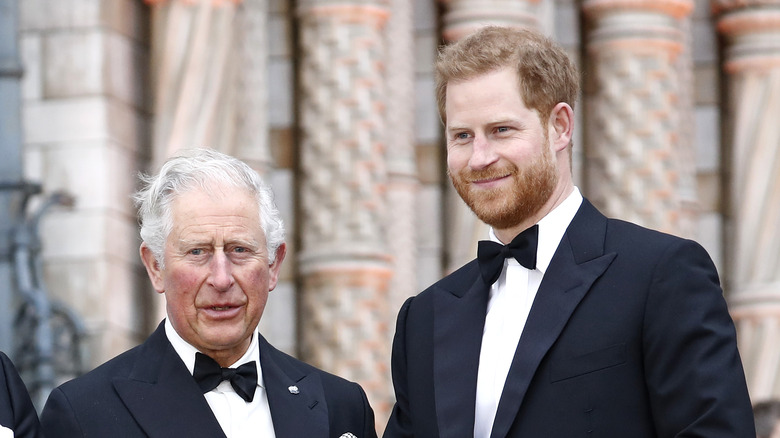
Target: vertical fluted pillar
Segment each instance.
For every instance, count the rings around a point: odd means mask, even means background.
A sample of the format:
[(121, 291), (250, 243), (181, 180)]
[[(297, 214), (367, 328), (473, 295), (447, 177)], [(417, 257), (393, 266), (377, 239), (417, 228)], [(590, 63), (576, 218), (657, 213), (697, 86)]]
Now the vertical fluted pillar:
[(685, 225), (693, 223), (686, 215), (691, 206), (684, 201), (692, 198), (695, 168), (690, 164), (692, 143), (683, 137), (690, 132), (683, 126), (684, 115), (692, 110), (684, 92), (686, 75), (680, 75), (680, 55), (685, 52), (684, 18), (689, 15), (693, 7), (693, 0), (584, 0), (582, 7), (588, 19), (587, 47), (588, 81), (584, 88), (586, 143), (586, 193), (605, 213), (676, 234), (691, 234)]
[(780, 0), (718, 0), (712, 2), (718, 21), (718, 30), (726, 40), (724, 66), (727, 77), (728, 100), (727, 145), (730, 172), (729, 183), (728, 288), (729, 298), (733, 316), (737, 323), (741, 352), (753, 401), (780, 396), (780, 122)]
[(152, 76), (154, 108), (153, 147), (153, 167), (157, 167), (167, 158), (181, 149), (196, 147), (211, 147), (231, 153), (235, 135), (237, 65), (239, 58), (235, 46), (235, 21), (236, 9), (241, 0), (146, 0), (152, 7)]
[(236, 129), (235, 144), (231, 151), (233, 155), (249, 164), (264, 175), (274, 167), (269, 145), (268, 98), (268, 4), (268, 0), (242, 0), (237, 12), (237, 50), (238, 59), (236, 111)]
[[(386, 418), (392, 399), (386, 379), (389, 362), (387, 310), (388, 288), (392, 273), (391, 259), (386, 240), (387, 190), (386, 148), (387, 132), (385, 121), (387, 102), (385, 80), (386, 49), (383, 30), (389, 15), (388, 2), (379, 0), (304, 0), (299, 3), (300, 51), (300, 184), (299, 188), (301, 305), (300, 318), (300, 357), (329, 371), (362, 383), (379, 418)], [(401, 131), (407, 127), (392, 127)]]
[[(540, 29), (539, 12), (539, 0), (439, 0), (444, 6), (442, 21), (442, 37), (445, 42), (454, 42), (483, 26), (492, 25)], [(449, 272), (458, 268), (476, 256), (476, 241), (486, 238), (488, 227), (474, 216), (455, 192), (451, 185), (447, 183), (445, 197), (445, 216), (447, 263), (445, 270)]]
[(389, 311), (388, 320), (390, 340), (392, 337), (395, 317), (404, 300), (417, 292), (417, 217), (416, 199), (419, 188), (415, 150), (415, 123), (414, 64), (412, 56), (414, 54), (412, 0), (391, 0), (390, 7), (391, 13), (386, 27), (387, 45), (387, 59), (398, 60), (386, 72), (388, 89), (393, 91), (387, 95), (387, 122), (389, 127), (394, 127), (391, 138), (392, 146), (387, 148), (388, 196), (388, 205), (392, 206), (387, 213), (387, 240), (392, 258), (393, 273), (388, 304)]

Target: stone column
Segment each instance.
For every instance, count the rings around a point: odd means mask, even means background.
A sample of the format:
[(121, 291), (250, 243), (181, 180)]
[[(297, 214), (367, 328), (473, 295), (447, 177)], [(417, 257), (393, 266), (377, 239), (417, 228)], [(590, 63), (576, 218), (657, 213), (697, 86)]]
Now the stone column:
[[(387, 101), (384, 73), (387, 58), (383, 30), (389, 15), (388, 2), (380, 0), (304, 0), (299, 3), (300, 53), (299, 111), (300, 143), (299, 225), (300, 245), (300, 356), (308, 362), (362, 384), (367, 391), (380, 425), (387, 416), (393, 399), (386, 378), (389, 366), (388, 331), (388, 289), (392, 274), (392, 263), (386, 239), (387, 195), (386, 143), (388, 136), (385, 121)], [(393, 126), (393, 131), (407, 129)]]
[(415, 149), (415, 134), (414, 55), (412, 0), (391, 0), (391, 14), (388, 21), (386, 31), (388, 59), (397, 60), (386, 72), (388, 89), (393, 91), (387, 95), (387, 124), (392, 128), (392, 136), (388, 141), (393, 145), (387, 149), (388, 195), (388, 205), (393, 207), (387, 210), (387, 239), (389, 251), (392, 256), (393, 275), (390, 287), (389, 312), (390, 329), (389, 334), (392, 339), (395, 316), (406, 298), (417, 293), (417, 263), (416, 259), (417, 235), (416, 200), (419, 187), (417, 172)]
[(724, 67), (727, 78), (728, 100), (726, 146), (730, 172), (729, 191), (729, 232), (727, 236), (728, 289), (733, 316), (737, 324), (741, 352), (753, 401), (780, 397), (780, 342), (780, 206), (780, 100), (780, 0), (717, 0), (712, 3), (718, 22), (718, 30), (726, 41)]
[(235, 107), (236, 138), (230, 153), (246, 162), (263, 175), (267, 175), (274, 166), (269, 143), (268, 100), (269, 81), (268, 76), (268, 59), (269, 55), (268, 30), (269, 19), (268, 0), (243, 0), (238, 6), (236, 21), (237, 55), (238, 59), (236, 109)]
[(236, 135), (237, 85), (237, 68), (240, 53), (236, 48), (236, 9), (241, 0), (146, 0), (152, 7), (152, 77), (155, 121), (153, 131), (153, 170), (157, 169), (166, 159), (181, 149), (196, 147), (211, 147), (231, 154)]
[[(445, 42), (453, 42), (486, 25), (496, 25), (540, 29), (539, 0), (438, 0), (444, 5), (442, 35)], [(477, 240), (487, 239), (488, 227), (478, 219), (474, 215), (463, 202), (448, 181), (445, 191), (445, 224), (447, 240), (445, 242), (447, 253), (447, 262), (444, 270), (450, 273), (475, 257)]]
[(689, 133), (682, 122), (691, 110), (691, 100), (685, 92), (688, 74), (680, 75), (680, 65), (690, 65), (680, 60), (687, 40), (683, 32), (684, 20), (693, 9), (693, 0), (584, 0), (582, 7), (587, 19), (587, 70), (584, 91), (586, 142), (586, 195), (607, 214), (676, 234), (691, 234), (690, 205), (684, 201), (693, 199), (695, 175), (690, 157), (694, 156), (691, 142), (684, 137)]

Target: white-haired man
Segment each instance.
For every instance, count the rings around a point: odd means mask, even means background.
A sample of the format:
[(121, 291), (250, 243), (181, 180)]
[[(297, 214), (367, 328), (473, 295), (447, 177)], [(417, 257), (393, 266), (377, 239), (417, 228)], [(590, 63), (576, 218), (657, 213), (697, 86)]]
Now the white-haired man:
[(136, 196), (141, 222), (141, 257), (156, 291), (165, 295), (167, 318), (143, 344), (115, 358), (87, 374), (53, 390), (40, 418), (47, 437), (157, 436), (162, 437), (376, 437), (373, 412), (360, 385), (316, 369), (275, 349), (260, 335), (257, 328), (271, 290), (275, 288), (286, 251), (283, 225), (270, 191), (256, 172), (239, 160), (208, 149), (191, 150), (166, 162), (157, 176), (145, 179), (146, 185)]

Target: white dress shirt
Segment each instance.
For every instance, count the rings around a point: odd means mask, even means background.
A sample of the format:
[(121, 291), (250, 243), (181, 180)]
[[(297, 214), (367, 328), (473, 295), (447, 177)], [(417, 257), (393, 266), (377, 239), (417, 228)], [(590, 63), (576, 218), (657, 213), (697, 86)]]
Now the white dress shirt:
[[(206, 400), (219, 423), (227, 438), (264, 437), (276, 438), (274, 430), (263, 379), (262, 369), (259, 360), (258, 333), (256, 329), (248, 349), (240, 359), (229, 367), (233, 368), (252, 361), (256, 362), (258, 377), (258, 385), (252, 402), (247, 402), (237, 394), (228, 381), (223, 381), (214, 389), (204, 394)], [(183, 339), (174, 329), (168, 317), (165, 322), (165, 333), (177, 353), (181, 358), (191, 374), (194, 372), (195, 354), (199, 351)]]
[[(536, 270), (528, 270), (511, 257), (506, 260), (500, 278), (491, 286), (480, 354), (477, 381), (474, 438), (486, 438), (490, 436), (502, 391), (521, 335), (540, 284), (564, 233), (584, 199), (576, 186), (572, 193), (559, 205), (539, 222)], [(492, 228), (488, 234), (491, 241), (503, 244), (496, 236)]]

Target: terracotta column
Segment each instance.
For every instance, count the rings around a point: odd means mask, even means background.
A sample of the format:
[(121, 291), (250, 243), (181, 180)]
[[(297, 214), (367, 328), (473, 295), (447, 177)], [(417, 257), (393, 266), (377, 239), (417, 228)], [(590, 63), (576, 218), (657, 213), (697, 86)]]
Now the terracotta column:
[[(386, 145), (388, 128), (385, 122), (387, 100), (385, 80), (386, 50), (383, 28), (389, 16), (388, 2), (379, 0), (305, 0), (299, 2), (300, 52), (299, 112), (300, 140), (299, 230), (300, 240), (300, 356), (308, 362), (362, 384), (366, 390), (379, 419), (387, 418), (392, 399), (387, 380), (389, 362), (387, 310), (388, 288), (392, 275), (392, 263), (386, 239), (387, 191)], [(394, 131), (407, 127), (392, 127)]]
[[(538, 16), (540, 0), (438, 0), (444, 5), (442, 36), (446, 43), (453, 42), (486, 25), (496, 25), (540, 29), (540, 21)], [(476, 256), (476, 242), (487, 237), (488, 227), (474, 216), (457, 194), (448, 181), (445, 191), (445, 216), (447, 263), (445, 270), (449, 272), (458, 268)]]
[(780, 260), (780, 93), (780, 0), (720, 0), (711, 2), (718, 20), (718, 30), (726, 40), (724, 66), (727, 78), (728, 99), (726, 147), (730, 163), (729, 187), (728, 288), (733, 315), (737, 323), (741, 352), (747, 375), (750, 392), (754, 401), (780, 396)]
[(586, 195), (607, 214), (626, 219), (654, 228), (681, 235), (691, 235), (692, 213), (689, 203), (695, 193), (692, 143), (687, 138), (690, 133), (684, 123), (692, 110), (690, 97), (685, 90), (689, 88), (690, 74), (681, 73), (681, 65), (691, 65), (680, 58), (686, 50), (685, 19), (693, 9), (693, 0), (584, 0), (582, 7), (588, 21), (586, 67), (584, 90), (584, 115), (586, 142)]

